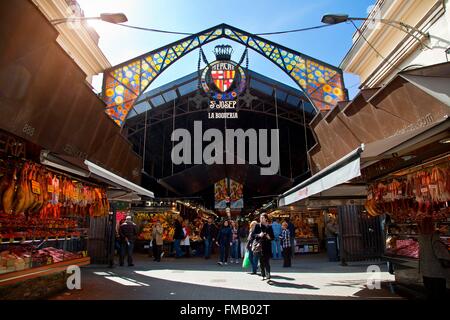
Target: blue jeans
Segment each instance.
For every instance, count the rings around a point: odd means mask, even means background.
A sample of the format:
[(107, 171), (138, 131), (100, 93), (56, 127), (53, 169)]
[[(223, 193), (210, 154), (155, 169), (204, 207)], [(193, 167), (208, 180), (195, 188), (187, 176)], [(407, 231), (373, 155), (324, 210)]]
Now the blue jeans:
[(180, 244), (181, 240), (182, 239), (175, 239), (174, 241), (174, 245), (176, 253), (176, 257), (179, 257), (183, 256), (183, 252), (182, 252)]
[(282, 257), (282, 253), (280, 241), (277, 237), (274, 238), (276, 239), (271, 242), (272, 246), (272, 255), (273, 259), (281, 259)]
[(211, 251), (211, 249), (213, 242), (212, 240), (206, 238), (204, 241), (204, 256), (206, 257), (210, 257)]
[(229, 243), (225, 243), (227, 244), (220, 244), (220, 261), (223, 262), (227, 262), (228, 259), (230, 246)]
[(121, 244), (120, 257), (119, 259), (120, 265), (123, 265), (124, 263), (125, 254), (127, 253), (127, 259), (128, 265), (132, 265), (133, 263), (132, 255), (134, 246), (134, 242), (130, 241), (128, 246), (127, 242), (123, 241)]
[(254, 273), (258, 272), (257, 271), (259, 256), (254, 254), (252, 250), (248, 250), (249, 254), (249, 259), (251, 263), (252, 267), (252, 272)]
[(232, 244), (231, 253), (231, 257), (234, 259), (238, 259), (239, 257), (239, 241), (235, 240), (237, 241), (233, 241)]

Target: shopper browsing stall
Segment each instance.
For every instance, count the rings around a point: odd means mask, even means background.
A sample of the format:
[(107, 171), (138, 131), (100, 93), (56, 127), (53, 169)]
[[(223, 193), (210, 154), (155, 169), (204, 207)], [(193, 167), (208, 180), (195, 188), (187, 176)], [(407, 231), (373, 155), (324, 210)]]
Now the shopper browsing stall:
[(283, 221), (282, 226), (282, 231), (279, 237), (281, 243), (283, 258), (284, 260), (283, 267), (291, 267), (291, 250), (292, 250), (290, 238), (292, 238), (288, 229), (288, 223)]
[(183, 218), (179, 217), (175, 220), (174, 225), (174, 243), (176, 258), (179, 258), (183, 256), (183, 253), (181, 249), (181, 241), (185, 238), (182, 226), (182, 219)]
[(280, 236), (282, 231), (282, 226), (279, 224), (277, 219), (275, 218), (272, 224), (273, 234), (274, 232), (274, 238), (272, 241), (272, 254), (273, 254), (272, 258), (275, 259), (281, 259), (282, 255), (281, 250), (280, 240)]
[(447, 279), (450, 279), (450, 255), (445, 244), (441, 242), (439, 233), (435, 229), (431, 215), (424, 214), (419, 221), (419, 232), (420, 230), (419, 243), (420, 250), (419, 259), (420, 267), (426, 292), (428, 298), (433, 300), (438, 299), (444, 299), (446, 292), (446, 283)]
[(161, 261), (163, 241), (163, 228), (160, 221), (157, 221), (152, 231), (152, 245), (153, 249), (154, 261), (160, 262)]

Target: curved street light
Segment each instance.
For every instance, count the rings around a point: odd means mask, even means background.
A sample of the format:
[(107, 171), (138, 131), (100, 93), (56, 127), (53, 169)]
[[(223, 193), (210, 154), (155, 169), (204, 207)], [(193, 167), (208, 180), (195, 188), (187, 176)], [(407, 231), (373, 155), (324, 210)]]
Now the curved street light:
[(52, 20), (50, 21), (54, 26), (62, 23), (69, 22), (74, 22), (90, 20), (101, 20), (110, 23), (117, 24), (127, 22), (128, 20), (125, 14), (121, 13), (103, 13), (98, 17), (84, 17), (64, 18)]
[(327, 14), (323, 16), (321, 21), (326, 24), (337, 24), (349, 21), (377, 21), (388, 25), (398, 29), (406, 33), (416, 39), (421, 45), (430, 49), (432, 49), (428, 46), (419, 38), (413, 33), (412, 34), (411, 30), (417, 32), (424, 37), (429, 38), (429, 34), (422, 31), (410, 25), (403, 22), (387, 19), (366, 18), (350, 17), (346, 14)]

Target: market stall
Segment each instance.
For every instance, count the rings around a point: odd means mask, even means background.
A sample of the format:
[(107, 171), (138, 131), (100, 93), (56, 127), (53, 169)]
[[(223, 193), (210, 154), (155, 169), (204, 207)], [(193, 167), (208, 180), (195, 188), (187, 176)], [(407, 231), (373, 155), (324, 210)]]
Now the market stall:
[(43, 266), (46, 272), (53, 266), (57, 267), (63, 265), (81, 265), (88, 264), (90, 260), (87, 254), (88, 231), (90, 219), (108, 215), (109, 207), (104, 187), (78, 180), (34, 162), (12, 157), (7, 157), (0, 160), (0, 285), (34, 275), (39, 276)]
[(419, 241), (420, 232), (418, 222), (425, 213), (431, 214), (436, 229), (440, 234), (441, 241), (447, 244), (450, 251), (450, 211), (449, 207), (450, 193), (450, 159), (448, 156), (428, 166), (422, 166), (398, 172), (384, 179), (373, 182), (369, 187), (368, 199), (365, 206), (368, 213), (374, 216), (386, 213), (386, 223), (385, 232), (386, 240), (385, 257), (390, 264), (392, 272), (395, 268), (396, 281), (412, 284), (416, 284), (420, 282), (419, 258), (420, 254)]
[(153, 228), (157, 221), (161, 222), (163, 229), (163, 251), (167, 254), (171, 254), (173, 250), (174, 223), (176, 219), (181, 216), (185, 224), (190, 231), (190, 246), (193, 254), (200, 254), (203, 249), (203, 242), (200, 237), (200, 233), (203, 225), (209, 217), (214, 215), (214, 213), (198, 205), (192, 203), (176, 200), (166, 201), (160, 201), (156, 200), (148, 203), (148, 206), (132, 207), (133, 220), (138, 225), (138, 237), (135, 246), (137, 252), (145, 253), (149, 252), (151, 244)]
[(288, 217), (295, 227), (295, 253), (300, 254), (318, 253), (321, 252), (321, 242), (323, 238), (323, 234), (321, 231), (323, 228), (323, 216), (320, 210), (308, 211), (310, 210), (293, 211), (288, 208), (284, 210), (278, 209), (268, 214), (272, 219), (277, 218), (281, 222)]

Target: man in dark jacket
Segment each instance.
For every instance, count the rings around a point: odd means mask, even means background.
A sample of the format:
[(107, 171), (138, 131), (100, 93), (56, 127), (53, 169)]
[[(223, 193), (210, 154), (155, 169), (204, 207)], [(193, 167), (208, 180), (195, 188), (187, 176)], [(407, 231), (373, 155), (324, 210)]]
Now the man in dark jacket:
[(208, 218), (208, 223), (205, 224), (202, 229), (200, 235), (201, 237), (204, 241), (204, 251), (205, 251), (204, 255), (205, 259), (209, 259), (210, 257), (212, 245), (214, 242), (217, 235), (217, 231), (215, 225), (213, 224), (213, 220), (210, 216), (210, 218)]
[(128, 257), (128, 266), (134, 266), (132, 256), (134, 245), (137, 235), (137, 226), (131, 220), (131, 216), (127, 216), (125, 221), (119, 228), (119, 233), (121, 241), (120, 262), (120, 266), (124, 266), (125, 249)]
[(180, 246), (181, 240), (185, 238), (181, 222), (183, 220), (181, 216), (177, 219), (175, 220), (174, 227), (175, 228), (174, 233), (174, 245), (176, 253), (176, 258), (179, 258), (183, 256), (183, 253)]

